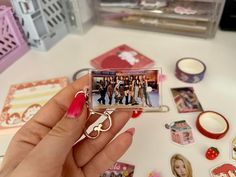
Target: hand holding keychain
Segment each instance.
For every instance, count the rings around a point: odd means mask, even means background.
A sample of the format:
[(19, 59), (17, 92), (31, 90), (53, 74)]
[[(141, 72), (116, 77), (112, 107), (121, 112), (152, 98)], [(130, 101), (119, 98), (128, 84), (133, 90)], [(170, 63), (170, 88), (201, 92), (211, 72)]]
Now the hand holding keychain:
[[(169, 107), (162, 104), (161, 85), (161, 81), (158, 80), (161, 78), (161, 69), (132, 70), (122, 69), (118, 69), (100, 70), (90, 69), (86, 68), (78, 71), (74, 74), (73, 79), (75, 79), (83, 72), (88, 72), (90, 77), (89, 78), (89, 86), (84, 89), (86, 94), (87, 106), (90, 112), (89, 116), (87, 121), (90, 121), (90, 117), (96, 114), (100, 116), (105, 116), (106, 119), (108, 119), (108, 125), (105, 127), (100, 123), (93, 128), (93, 132), (91, 136), (85, 129), (84, 134), (89, 138), (94, 139), (98, 137), (102, 132), (106, 132), (110, 129), (112, 125), (112, 121), (110, 116), (110, 112), (116, 111), (117, 109), (128, 110), (133, 110), (133, 117), (135, 118), (143, 112), (169, 112)], [(100, 110), (105, 110), (102, 114)]]

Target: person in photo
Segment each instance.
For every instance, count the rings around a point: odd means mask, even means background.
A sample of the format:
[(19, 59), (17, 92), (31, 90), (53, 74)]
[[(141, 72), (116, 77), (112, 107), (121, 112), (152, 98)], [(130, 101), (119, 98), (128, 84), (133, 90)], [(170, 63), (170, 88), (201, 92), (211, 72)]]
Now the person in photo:
[(191, 164), (183, 155), (179, 154), (174, 154), (176, 155), (173, 155), (170, 161), (171, 167), (172, 172), (175, 177), (193, 177), (192, 174), (192, 169)]

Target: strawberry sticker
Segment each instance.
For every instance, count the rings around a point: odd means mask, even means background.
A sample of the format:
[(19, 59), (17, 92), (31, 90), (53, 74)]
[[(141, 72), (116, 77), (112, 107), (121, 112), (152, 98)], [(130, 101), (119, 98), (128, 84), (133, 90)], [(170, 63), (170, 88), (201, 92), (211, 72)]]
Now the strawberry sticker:
[(216, 159), (216, 156), (217, 158), (219, 154), (219, 150), (215, 147), (210, 147), (206, 152), (206, 154), (205, 155), (208, 160), (212, 160)]

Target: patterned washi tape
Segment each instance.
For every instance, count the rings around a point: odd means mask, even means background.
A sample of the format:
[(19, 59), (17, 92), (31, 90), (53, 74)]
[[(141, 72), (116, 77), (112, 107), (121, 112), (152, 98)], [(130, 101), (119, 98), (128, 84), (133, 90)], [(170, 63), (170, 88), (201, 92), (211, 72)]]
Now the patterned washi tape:
[(204, 78), (204, 76), (206, 69), (206, 65), (201, 61), (199, 59), (187, 57), (188, 58), (183, 58), (177, 61), (176, 66), (175, 74), (177, 78), (181, 80), (182, 81), (189, 83), (196, 83), (200, 81)]

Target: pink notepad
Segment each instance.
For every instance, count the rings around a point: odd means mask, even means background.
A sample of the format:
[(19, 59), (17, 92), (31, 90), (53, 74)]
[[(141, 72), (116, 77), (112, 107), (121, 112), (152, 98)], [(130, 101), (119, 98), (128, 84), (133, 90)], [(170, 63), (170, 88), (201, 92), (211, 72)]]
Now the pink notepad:
[(0, 129), (7, 129), (21, 126), (33, 117), (38, 111), (47, 102), (57, 93), (63, 88), (68, 85), (68, 80), (65, 76), (60, 78), (57, 78), (39, 81), (16, 84), (11, 86), (4, 105), (2, 111), (0, 118)]

